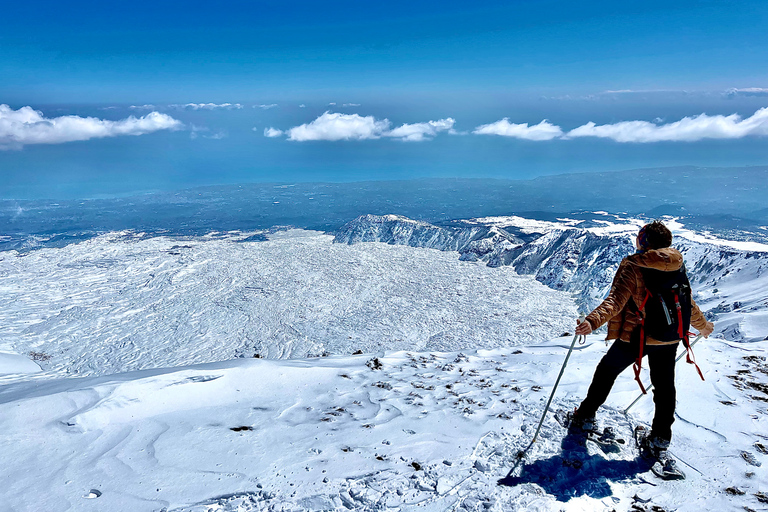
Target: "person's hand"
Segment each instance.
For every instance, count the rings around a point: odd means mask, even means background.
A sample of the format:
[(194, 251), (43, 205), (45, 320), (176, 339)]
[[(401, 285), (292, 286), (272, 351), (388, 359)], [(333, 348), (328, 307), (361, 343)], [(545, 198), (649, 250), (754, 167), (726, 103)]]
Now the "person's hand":
[(714, 330), (714, 324), (711, 322), (707, 322), (706, 327), (702, 329), (700, 329), (700, 334), (704, 336), (706, 339)]
[(575, 332), (576, 335), (583, 335), (585, 336), (589, 334), (593, 331), (591, 324), (587, 320), (581, 321), (577, 320), (578, 325), (577, 326)]

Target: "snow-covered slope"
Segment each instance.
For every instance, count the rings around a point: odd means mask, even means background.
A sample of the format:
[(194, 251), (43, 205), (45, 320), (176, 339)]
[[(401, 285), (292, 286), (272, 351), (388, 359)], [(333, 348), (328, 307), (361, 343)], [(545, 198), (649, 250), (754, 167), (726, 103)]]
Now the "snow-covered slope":
[[(734, 346), (721, 341), (702, 341), (697, 351), (707, 382), (701, 382), (693, 369), (682, 364), (678, 372), (680, 402), (672, 447), (689, 479), (679, 482), (661, 482), (649, 472), (630, 442), (618, 453), (605, 453), (595, 445), (575, 446), (549, 414), (539, 440), (521, 461), (515, 456), (528, 446), (571, 339), (561, 338), (544, 344), (461, 353), (407, 352), (297, 360), (237, 360), (176, 369), (151, 370), (111, 376), (24, 382), (0, 386), (0, 509), (15, 512), (103, 511), (118, 512), (212, 512), (389, 510), (554, 511), (627, 510), (640, 511), (765, 510), (768, 493), (768, 425), (765, 351), (768, 342)], [(605, 348), (596, 335), (573, 354), (556, 396), (555, 408), (572, 408), (585, 393), (591, 372)], [(599, 420), (629, 440), (633, 425), (649, 421), (652, 402), (648, 396), (626, 418), (620, 411), (639, 393), (632, 379), (623, 375)], [(513, 470), (505, 485), (496, 484)]]
[(692, 280), (692, 287), (697, 292), (695, 297), (701, 308), (717, 326), (716, 332), (731, 341), (746, 342), (768, 339), (768, 252), (749, 250), (739, 250), (721, 246), (681, 239), (678, 245), (685, 258)]
[(60, 374), (99, 375), (146, 368), (182, 365), (258, 355), (270, 358), (304, 357), (326, 353), (347, 354), (387, 349), (440, 350), (506, 346), (546, 339), (571, 329), (576, 312), (569, 295), (549, 289), (527, 276), (518, 276), (511, 267), (490, 268), (482, 264), (461, 262), (451, 253), (382, 244), (341, 245), (332, 243), (333, 237), (315, 232), (295, 230), (271, 234), (268, 242), (243, 242), (250, 234), (180, 240), (166, 237), (146, 238), (137, 233), (113, 233), (57, 249), (43, 249), (27, 253), (0, 252), (0, 290), (4, 306), (0, 310), (0, 348), (20, 354), (39, 352), (49, 358), (39, 362), (46, 370)]

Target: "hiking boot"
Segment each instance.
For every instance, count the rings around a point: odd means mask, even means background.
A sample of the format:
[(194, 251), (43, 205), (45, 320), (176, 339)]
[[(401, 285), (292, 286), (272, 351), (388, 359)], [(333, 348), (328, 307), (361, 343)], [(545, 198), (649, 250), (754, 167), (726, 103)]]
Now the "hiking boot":
[(670, 441), (651, 434), (640, 439), (640, 447), (648, 452), (650, 455), (659, 460), (672, 460), (674, 465), (674, 459), (668, 458), (667, 453), (670, 443)]
[(567, 413), (567, 425), (570, 433), (595, 432), (597, 428), (597, 422), (595, 416), (584, 416), (579, 414), (578, 410), (576, 410)]
[(616, 442), (617, 438), (615, 431), (613, 427), (605, 427), (602, 433), (600, 433), (599, 440), (602, 442)]
[(678, 468), (676, 460), (672, 457), (667, 457), (665, 451), (663, 457), (658, 460), (662, 463), (662, 472), (665, 474), (675, 474), (680, 473), (680, 469)]

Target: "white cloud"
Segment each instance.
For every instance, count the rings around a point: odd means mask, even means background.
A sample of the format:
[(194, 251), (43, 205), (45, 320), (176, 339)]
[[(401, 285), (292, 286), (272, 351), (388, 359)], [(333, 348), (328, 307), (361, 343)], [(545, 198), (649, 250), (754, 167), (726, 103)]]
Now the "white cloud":
[(306, 108), (306, 105), (305, 104), (301, 104), (300, 103), (299, 108)]
[(667, 141), (683, 141), (690, 142), (705, 139), (735, 139), (747, 136), (763, 136), (768, 135), (768, 107), (757, 110), (750, 118), (742, 119), (737, 113), (727, 116), (717, 115), (711, 116), (704, 114), (691, 117), (686, 117), (678, 121), (661, 125), (654, 124), (646, 121), (630, 121), (601, 125), (590, 122), (567, 133), (567, 138), (578, 137), (592, 137), (609, 138), (618, 142), (634, 142), (641, 143)]
[(768, 88), (760, 88), (755, 87), (751, 88), (732, 88), (726, 91), (725, 95), (730, 98), (741, 96), (756, 96), (760, 97), (764, 96), (768, 96)]
[[(264, 136), (266, 137), (273, 138), (281, 136), (284, 132), (282, 130), (271, 127), (264, 129)], [(253, 129), (256, 130), (256, 128)]]
[(17, 149), (29, 144), (53, 144), (124, 135), (140, 135), (166, 129), (175, 130), (183, 128), (183, 124), (169, 115), (153, 112), (139, 118), (133, 116), (117, 121), (106, 120), (93, 117), (82, 117), (70, 115), (51, 118), (44, 117), (42, 113), (27, 106), (13, 111), (8, 105), (2, 104), (0, 108), (0, 149)]
[(229, 110), (236, 109), (242, 109), (243, 105), (238, 103), (234, 104), (228, 103), (219, 104), (209, 103), (190, 103), (186, 104), (172, 104), (168, 107), (174, 108), (190, 110), (206, 110), (225, 109)]
[(447, 118), (436, 121), (431, 121), (424, 123), (405, 124), (388, 132), (383, 134), (388, 137), (399, 138), (405, 141), (420, 141), (432, 138), (442, 131), (447, 131), (452, 130), (455, 120), (451, 118)]
[(472, 133), (484, 135), (497, 135), (535, 141), (545, 141), (562, 137), (563, 133), (562, 129), (558, 126), (552, 124), (545, 120), (536, 125), (530, 126), (526, 123), (518, 124), (510, 123), (508, 117), (501, 120), (490, 124), (482, 125), (476, 128)]
[(418, 141), (429, 140), (441, 132), (455, 133), (453, 129), (456, 120), (449, 118), (420, 123), (404, 124), (394, 129), (390, 129), (391, 124), (388, 119), (379, 120), (372, 116), (361, 116), (357, 114), (345, 114), (326, 112), (313, 121), (284, 131), (273, 128), (269, 128), (264, 131), (264, 135), (268, 137), (276, 137), (286, 133), (289, 140), (298, 141), (321, 140), (331, 141), (346, 140), (360, 140), (377, 139), (383, 137), (396, 138), (405, 141)]
[(150, 104), (146, 104), (144, 105), (138, 105), (140, 106), (135, 105), (131, 105), (129, 108), (133, 110), (155, 110), (157, 107), (154, 105)]
[(355, 103), (345, 103), (341, 106), (346, 107), (357, 107), (361, 106), (361, 104)]
[(326, 112), (313, 121), (287, 130), (289, 140), (298, 141), (325, 140), (329, 141), (377, 139), (389, 129), (390, 123), (387, 119), (377, 120), (372, 116), (361, 116), (357, 114), (339, 114)]
[(278, 104), (273, 104), (262, 104), (254, 105), (253, 108), (260, 108), (264, 110), (266, 110), (278, 107)]

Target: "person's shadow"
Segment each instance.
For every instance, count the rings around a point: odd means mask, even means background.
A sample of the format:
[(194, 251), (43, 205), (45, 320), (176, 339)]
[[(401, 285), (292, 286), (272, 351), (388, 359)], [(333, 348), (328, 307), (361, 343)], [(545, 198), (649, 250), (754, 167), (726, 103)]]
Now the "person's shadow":
[[(569, 433), (562, 440), (560, 453), (547, 459), (538, 460), (527, 465), (521, 457), (507, 475), (498, 481), (498, 485), (515, 486), (526, 483), (534, 483), (542, 487), (545, 492), (554, 496), (559, 501), (566, 502), (572, 498), (584, 495), (597, 499), (613, 496), (608, 481), (623, 481), (650, 470), (648, 462), (640, 456), (633, 460), (611, 460), (598, 455), (591, 455), (586, 446), (587, 441), (582, 436)], [(519, 476), (512, 475), (522, 465)]]

